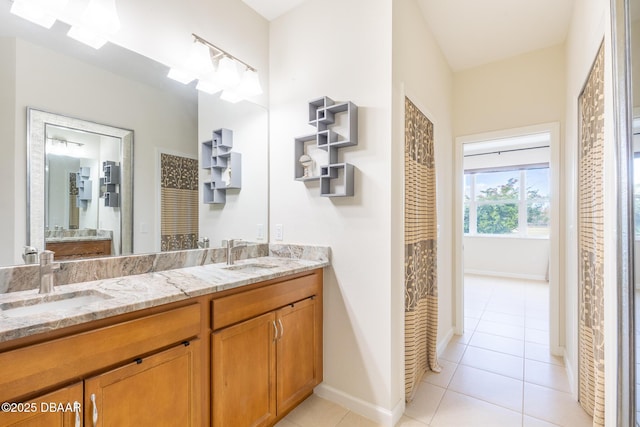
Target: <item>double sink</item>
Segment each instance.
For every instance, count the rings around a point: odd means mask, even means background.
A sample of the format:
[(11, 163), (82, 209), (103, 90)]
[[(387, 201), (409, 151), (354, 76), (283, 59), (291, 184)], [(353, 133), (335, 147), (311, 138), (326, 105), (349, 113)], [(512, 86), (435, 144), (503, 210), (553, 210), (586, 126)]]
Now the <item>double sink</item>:
[[(46, 294), (40, 294), (34, 297), (17, 301), (9, 302), (0, 304), (0, 313), (6, 317), (11, 318), (15, 318), (46, 313), (54, 311), (72, 309), (107, 300), (112, 298), (112, 296), (93, 290), (83, 290), (81, 291), (63, 293), (57, 292)], [(246, 263), (217, 267), (223, 270), (252, 274), (262, 273), (274, 268), (279, 267), (277, 265), (254, 262), (246, 262)]]

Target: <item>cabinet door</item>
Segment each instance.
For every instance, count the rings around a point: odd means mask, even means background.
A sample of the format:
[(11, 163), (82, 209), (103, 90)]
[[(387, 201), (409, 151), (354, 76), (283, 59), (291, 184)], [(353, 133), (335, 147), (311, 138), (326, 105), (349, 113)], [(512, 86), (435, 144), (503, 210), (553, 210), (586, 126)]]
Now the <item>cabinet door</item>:
[(0, 426), (41, 427), (82, 427), (82, 412), (83, 390), (82, 383), (78, 383), (71, 386), (65, 387), (40, 397), (27, 402), (14, 402), (8, 409), (8, 411), (0, 411)]
[(201, 423), (200, 418), (201, 391), (200, 366), (200, 340), (194, 340), (156, 354), (136, 360), (132, 363), (89, 379), (85, 380), (85, 426), (108, 427), (139, 426), (188, 426), (199, 427)]
[(318, 377), (317, 354), (319, 347), (318, 333), (322, 330), (317, 327), (317, 315), (318, 305), (314, 299), (310, 298), (276, 311), (277, 321), (280, 331), (277, 343), (277, 412), (279, 416), (297, 404), (309, 394), (317, 384)]
[(276, 417), (275, 396), (275, 347), (276, 329), (275, 316), (272, 312), (215, 332), (212, 341), (212, 395), (213, 403), (212, 414), (214, 427), (253, 427), (269, 425)]

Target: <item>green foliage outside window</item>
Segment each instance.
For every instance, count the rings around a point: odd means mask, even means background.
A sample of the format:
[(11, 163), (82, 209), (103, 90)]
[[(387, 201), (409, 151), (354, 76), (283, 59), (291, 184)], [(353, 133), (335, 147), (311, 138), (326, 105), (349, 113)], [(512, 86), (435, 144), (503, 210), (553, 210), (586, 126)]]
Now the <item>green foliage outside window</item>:
[[(476, 210), (477, 214), (476, 230), (478, 234), (513, 234), (518, 232), (519, 224), (519, 197), (518, 178), (509, 178), (506, 184), (493, 187), (480, 191), (476, 198), (477, 204)], [(547, 227), (549, 222), (548, 200), (539, 194), (539, 190), (527, 188), (527, 222), (529, 227)], [(464, 232), (469, 234), (469, 224), (470, 220), (469, 205), (465, 202), (464, 219)]]

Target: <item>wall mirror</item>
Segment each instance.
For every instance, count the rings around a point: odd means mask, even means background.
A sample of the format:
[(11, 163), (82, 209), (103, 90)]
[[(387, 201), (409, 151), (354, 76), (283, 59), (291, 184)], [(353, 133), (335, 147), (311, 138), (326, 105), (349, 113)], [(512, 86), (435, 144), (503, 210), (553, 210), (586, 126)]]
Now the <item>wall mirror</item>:
[[(110, 230), (113, 226), (106, 224), (108, 216), (120, 209), (121, 241), (111, 242), (115, 253), (147, 253), (161, 251), (161, 216), (160, 161), (162, 152), (198, 159), (200, 143), (211, 137), (212, 130), (222, 127), (231, 128), (236, 136), (237, 150), (243, 154), (243, 188), (229, 192), (225, 206), (203, 205), (201, 189), (198, 196), (200, 214), (197, 233), (210, 238), (211, 246), (219, 246), (224, 238), (239, 238), (251, 241), (266, 241), (268, 218), (268, 112), (266, 108), (246, 102), (232, 104), (210, 95), (198, 94), (193, 85), (185, 86), (167, 78), (168, 67), (136, 53), (109, 43), (97, 51), (66, 37), (69, 26), (57, 21), (49, 31), (9, 14), (10, 2), (0, 4), (0, 96), (0, 145), (4, 149), (0, 161), (0, 176), (5, 184), (0, 190), (4, 202), (0, 207), (0, 234), (7, 237), (0, 249), (0, 266), (23, 264), (22, 255), (24, 246), (30, 244), (41, 250), (45, 247), (45, 231), (55, 235), (55, 228), (69, 230), (76, 226), (96, 230)], [(36, 165), (28, 164), (27, 140), (36, 130), (34, 125), (28, 128), (27, 110), (29, 108), (63, 118), (63, 122), (41, 120), (40, 138), (44, 141), (48, 129), (56, 129), (58, 136), (72, 140), (61, 131), (80, 130), (88, 135), (115, 136), (125, 148), (129, 137), (124, 132), (133, 132), (135, 142), (131, 149), (131, 221), (125, 220), (124, 205), (108, 209), (96, 218), (97, 224), (82, 223), (83, 215), (104, 202), (99, 186), (92, 182), (97, 203), (91, 202), (77, 210), (77, 223), (69, 196), (70, 181), (61, 194), (57, 188), (45, 186), (47, 161), (44, 150), (29, 153)], [(119, 130), (87, 129), (85, 123), (96, 125), (104, 124)], [(91, 182), (104, 176), (103, 170), (89, 171)], [(42, 173), (38, 178), (31, 176), (35, 168)], [(201, 180), (206, 178), (198, 166), (197, 174)]]
[(132, 253), (132, 171), (133, 131), (122, 129), (28, 108), (28, 214), (29, 220), (28, 237), (29, 245), (55, 251), (57, 259), (63, 260)]

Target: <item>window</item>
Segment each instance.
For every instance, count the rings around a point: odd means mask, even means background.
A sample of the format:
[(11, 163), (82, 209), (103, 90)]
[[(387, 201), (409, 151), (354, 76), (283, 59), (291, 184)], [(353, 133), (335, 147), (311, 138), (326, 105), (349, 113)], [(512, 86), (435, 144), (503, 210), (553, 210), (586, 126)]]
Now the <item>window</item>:
[(470, 235), (503, 235), (549, 237), (549, 214), (550, 210), (549, 193), (549, 166), (537, 166), (529, 168), (465, 171), (464, 220), (464, 233)]

